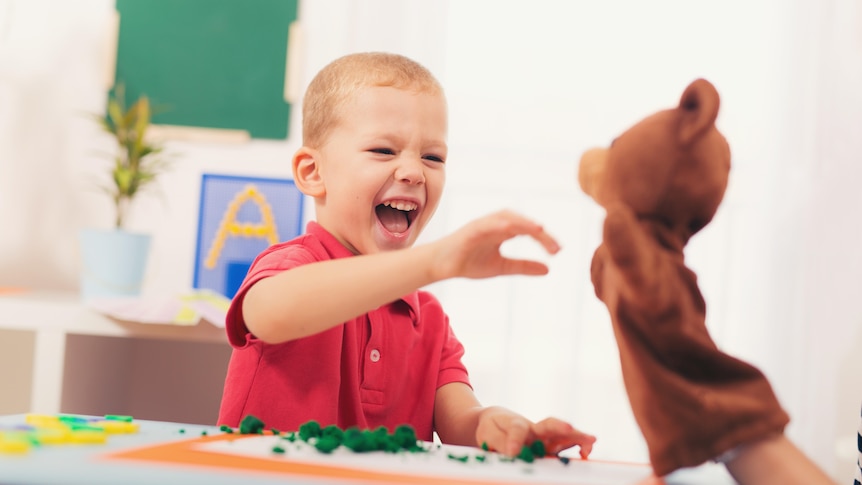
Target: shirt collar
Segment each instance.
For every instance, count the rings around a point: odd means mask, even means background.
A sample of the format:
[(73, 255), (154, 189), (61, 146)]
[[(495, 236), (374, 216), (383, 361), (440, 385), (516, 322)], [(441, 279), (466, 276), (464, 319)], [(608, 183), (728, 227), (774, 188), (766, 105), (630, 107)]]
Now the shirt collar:
[(353, 253), (345, 246), (341, 243), (327, 230), (318, 223), (314, 221), (310, 221), (307, 225), (306, 232), (316, 238), (322, 245), (331, 259), (339, 259), (353, 256)]

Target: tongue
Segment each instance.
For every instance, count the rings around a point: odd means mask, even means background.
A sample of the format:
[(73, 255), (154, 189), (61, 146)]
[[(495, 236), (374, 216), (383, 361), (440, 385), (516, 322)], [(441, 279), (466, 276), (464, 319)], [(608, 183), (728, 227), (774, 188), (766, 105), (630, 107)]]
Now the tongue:
[(393, 233), (402, 233), (406, 231), (408, 227), (407, 217), (405, 212), (383, 205), (377, 207), (376, 212), (379, 219), (383, 226), (389, 231)]

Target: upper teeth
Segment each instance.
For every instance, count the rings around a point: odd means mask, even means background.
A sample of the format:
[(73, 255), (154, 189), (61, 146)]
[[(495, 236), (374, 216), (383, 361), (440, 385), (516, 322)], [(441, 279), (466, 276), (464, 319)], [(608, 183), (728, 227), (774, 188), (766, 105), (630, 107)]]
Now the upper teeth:
[(403, 211), (410, 211), (418, 209), (418, 204), (412, 202), (402, 201), (388, 201), (383, 204), (395, 209)]

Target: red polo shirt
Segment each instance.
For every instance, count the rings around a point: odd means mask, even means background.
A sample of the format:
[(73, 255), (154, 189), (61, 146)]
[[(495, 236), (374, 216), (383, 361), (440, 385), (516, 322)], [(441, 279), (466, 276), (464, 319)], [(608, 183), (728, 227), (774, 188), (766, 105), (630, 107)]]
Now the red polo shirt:
[[(249, 333), (242, 318), (241, 306), (245, 293), (258, 280), (301, 265), (324, 260), (351, 257), (352, 253), (316, 222), (309, 222), (306, 233), (293, 240), (270, 247), (255, 259), (227, 314), (226, 331), (233, 349), (225, 383), (218, 423), (236, 427), (245, 415), (251, 414), (259, 418), (269, 427), (285, 431), (297, 430), (302, 423), (314, 419), (324, 426), (334, 424), (344, 429), (354, 425), (364, 429), (372, 429), (382, 425), (392, 429), (401, 424), (411, 424), (420, 439), (432, 440), (435, 393), (438, 388), (450, 382), (469, 383), (467, 371), (461, 360), (464, 350), (449, 325), (447, 316), (435, 297), (425, 291), (416, 291), (394, 302), (318, 334), (279, 344), (266, 344)], [(328, 300), (339, 295), (322, 294), (318, 301), (308, 301), (309, 305), (326, 305)]]

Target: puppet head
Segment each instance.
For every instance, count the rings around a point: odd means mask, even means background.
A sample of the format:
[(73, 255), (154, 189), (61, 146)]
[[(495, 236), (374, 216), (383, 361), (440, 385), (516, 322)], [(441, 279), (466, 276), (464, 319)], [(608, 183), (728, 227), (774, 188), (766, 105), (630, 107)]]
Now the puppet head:
[(684, 92), (677, 107), (655, 113), (639, 122), (617, 137), (608, 148), (594, 149), (585, 153), (581, 159), (578, 177), (581, 188), (604, 208), (620, 203), (629, 207), (639, 219), (650, 219), (666, 225), (684, 243), (711, 220), (723, 197), (727, 184), (730, 165), (730, 149), (725, 139), (714, 125), (719, 109), (719, 96), (715, 88), (707, 80), (699, 79), (691, 83)]

